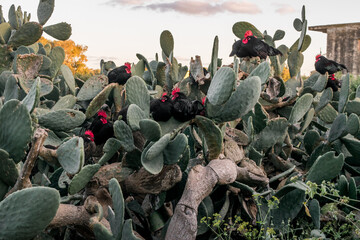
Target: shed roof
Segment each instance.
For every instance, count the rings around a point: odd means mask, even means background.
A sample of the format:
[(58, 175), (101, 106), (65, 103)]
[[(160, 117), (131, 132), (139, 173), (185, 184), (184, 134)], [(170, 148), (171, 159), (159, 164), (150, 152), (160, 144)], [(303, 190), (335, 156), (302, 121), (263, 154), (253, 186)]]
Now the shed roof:
[(309, 30), (323, 32), (323, 33), (327, 33), (327, 29), (332, 28), (352, 27), (360, 28), (360, 22), (356, 22), (352, 23), (336, 24), (325, 25), (313, 26), (309, 26)]

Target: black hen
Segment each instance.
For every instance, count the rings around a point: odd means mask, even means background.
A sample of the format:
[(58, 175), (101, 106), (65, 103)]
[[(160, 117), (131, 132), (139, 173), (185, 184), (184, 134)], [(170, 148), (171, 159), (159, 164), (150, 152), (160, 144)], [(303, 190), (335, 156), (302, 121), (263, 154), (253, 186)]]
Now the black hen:
[(107, 115), (107, 114), (104, 109), (105, 107), (101, 107), (103, 108), (99, 111), (98, 111), (97, 115), (90, 126), (89, 130), (91, 130), (94, 136), (94, 141), (96, 145), (99, 145), (104, 143), (110, 138), (114, 136), (113, 125), (112, 123), (108, 122)]
[(266, 59), (268, 55), (269, 56), (282, 55), (282, 53), (277, 49), (270, 46), (266, 43), (256, 38), (250, 30), (248, 30), (245, 34), (243, 39), (235, 42), (232, 47), (232, 52), (230, 53), (230, 57), (236, 54), (239, 58), (248, 57), (255, 57), (259, 56), (261, 60), (262, 59)]
[(161, 98), (151, 100), (150, 105), (150, 112), (152, 115), (152, 116), (155, 121), (167, 121), (171, 118), (173, 109), (173, 103), (171, 99), (167, 94), (168, 93), (164, 93)]
[(84, 141), (84, 145), (85, 161), (87, 163), (92, 163), (90, 159), (91, 159), (96, 150), (96, 145), (94, 142), (94, 135), (92, 131), (90, 130), (86, 130), (82, 137), (83, 137)]
[(340, 64), (332, 60), (327, 59), (327, 58), (319, 54), (319, 55), (316, 56), (315, 68), (317, 72), (321, 73), (319, 74), (325, 74), (327, 71), (329, 74), (333, 74), (344, 69), (348, 70), (347, 69), (346, 66), (342, 64)]
[(334, 74), (330, 75), (329, 75), (327, 83), (326, 88), (331, 87), (334, 93), (335, 92), (339, 90), (337, 89), (341, 87), (341, 85), (340, 81), (335, 78)]
[(124, 85), (126, 82), (131, 76), (131, 67), (130, 63), (127, 62), (122, 66), (116, 68), (110, 71), (108, 74), (109, 83), (115, 83), (115, 82), (121, 85)]
[[(173, 107), (172, 116), (177, 120), (181, 122), (185, 122), (190, 120), (194, 118), (197, 115), (203, 114), (204, 112), (204, 108), (201, 102), (197, 100), (191, 101), (188, 99), (184, 93), (180, 92), (179, 88), (175, 88), (172, 93), (173, 98)], [(201, 105), (202, 107), (199, 106)]]

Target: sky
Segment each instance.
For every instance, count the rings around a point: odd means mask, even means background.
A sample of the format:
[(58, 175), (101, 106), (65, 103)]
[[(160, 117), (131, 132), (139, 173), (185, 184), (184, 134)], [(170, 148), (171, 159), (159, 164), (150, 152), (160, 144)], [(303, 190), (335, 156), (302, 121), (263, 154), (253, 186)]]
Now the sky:
[[(234, 59), (229, 56), (233, 43), (237, 38), (232, 31), (232, 27), (236, 22), (245, 21), (252, 23), (262, 32), (266, 29), (268, 34), (272, 36), (278, 28), (286, 32), (284, 39), (275, 42), (276, 46), (284, 44), (290, 47), (301, 35), (293, 27), (293, 20), (301, 17), (301, 8), (305, 4), (308, 26), (360, 22), (360, 0), (354, 0), (252, 0), (133, 0), (55, 0), (55, 8), (51, 17), (45, 26), (62, 22), (66, 22), (72, 25), (72, 36), (69, 38), (77, 44), (84, 45), (89, 48), (85, 54), (88, 59), (87, 66), (96, 69), (100, 68), (100, 60), (113, 60), (118, 67), (128, 61), (136, 63), (138, 60), (135, 54), (140, 53), (150, 61), (154, 59), (157, 52), (161, 57), (160, 36), (162, 31), (169, 30), (174, 38), (174, 55), (181, 64), (189, 66), (190, 58), (200, 54), (203, 66), (207, 67), (211, 59), (212, 47), (215, 36), (219, 37), (219, 58), (222, 58), (223, 64), (230, 64)], [(304, 53), (304, 63), (302, 69), (302, 75), (308, 75), (314, 68), (315, 56), (321, 52), (326, 54), (326, 34), (313, 31), (307, 31), (312, 39), (311, 45)], [(23, 11), (30, 12), (32, 16), (31, 21), (38, 21), (36, 13), (39, 0), (1, 0), (0, 4), (7, 20), (8, 11), (11, 5), (21, 6)], [(48, 34), (44, 33), (44, 37), (52, 39)]]

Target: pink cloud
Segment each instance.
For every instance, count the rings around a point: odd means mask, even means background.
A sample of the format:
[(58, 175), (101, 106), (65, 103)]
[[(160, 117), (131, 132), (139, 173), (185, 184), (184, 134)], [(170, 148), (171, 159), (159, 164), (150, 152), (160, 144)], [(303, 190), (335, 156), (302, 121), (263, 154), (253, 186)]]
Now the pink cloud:
[(275, 12), (283, 15), (287, 14), (291, 14), (291, 13), (295, 12), (295, 9), (291, 6), (287, 4), (275, 4), (279, 7), (275, 10)]
[(198, 0), (177, 0), (168, 2), (154, 2), (142, 0), (112, 0), (106, 3), (113, 6), (116, 5), (131, 5), (133, 9), (146, 9), (163, 12), (169, 11), (173, 11), (185, 14), (194, 15), (214, 15), (218, 13), (223, 13), (228, 12), (233, 13), (252, 14), (256, 14), (261, 13), (261, 10), (256, 4), (245, 1), (238, 2), (236, 1), (228, 1), (212, 0), (208, 1)]

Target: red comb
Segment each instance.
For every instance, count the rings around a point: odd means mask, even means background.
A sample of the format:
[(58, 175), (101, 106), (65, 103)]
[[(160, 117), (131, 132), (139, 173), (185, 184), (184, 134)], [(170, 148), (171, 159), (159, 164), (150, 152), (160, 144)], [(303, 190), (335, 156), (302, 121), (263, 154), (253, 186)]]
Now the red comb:
[(249, 36), (253, 36), (253, 34), (251, 30), (249, 30), (245, 32), (244, 37), (245, 38)]
[(178, 87), (176, 88), (172, 91), (172, 95), (174, 95), (179, 92), (180, 92), (180, 89)]
[(107, 117), (107, 115), (105, 111), (104, 110), (100, 110), (98, 113), (98, 117), (99, 116), (106, 119)]
[(90, 140), (93, 141), (94, 141), (94, 135), (92, 131), (90, 130), (86, 130), (85, 133), (85, 135), (89, 136)]
[(128, 62), (127, 61), (124, 65), (128, 68), (125, 69), (127, 73), (131, 73), (131, 64)]
[(205, 105), (206, 97), (206, 96), (202, 98), (202, 105)]
[(162, 97), (166, 96), (167, 94), (167, 92), (164, 92), (162, 95)]
[(317, 54), (319, 55), (316, 55), (316, 59), (317, 59), (322, 56), (320, 55), (322, 54)]

